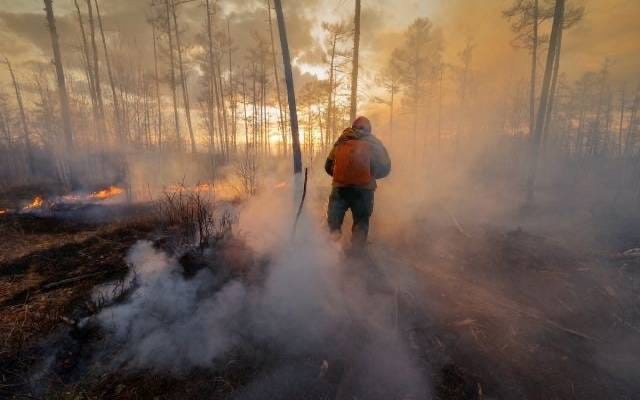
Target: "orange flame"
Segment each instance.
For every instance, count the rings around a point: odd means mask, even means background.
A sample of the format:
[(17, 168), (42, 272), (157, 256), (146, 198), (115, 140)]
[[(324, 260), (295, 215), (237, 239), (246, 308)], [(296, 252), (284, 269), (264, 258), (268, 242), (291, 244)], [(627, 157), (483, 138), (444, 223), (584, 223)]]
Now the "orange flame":
[(103, 200), (117, 196), (125, 192), (124, 191), (123, 189), (115, 186), (111, 186), (107, 188), (102, 190), (91, 193), (92, 194), (88, 197), (93, 200)]
[(8, 213), (9, 210), (4, 208), (0, 208), (0, 215), (2, 215)]
[(37, 209), (41, 208), (44, 204), (44, 199), (40, 196), (36, 196), (31, 202), (31, 203), (26, 206), (25, 209)]

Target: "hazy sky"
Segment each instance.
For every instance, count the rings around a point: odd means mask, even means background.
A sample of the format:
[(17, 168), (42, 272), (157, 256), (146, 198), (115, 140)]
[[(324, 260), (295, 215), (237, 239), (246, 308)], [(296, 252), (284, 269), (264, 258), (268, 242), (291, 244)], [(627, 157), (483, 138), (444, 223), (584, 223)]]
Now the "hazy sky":
[[(513, 0), (363, 0), (363, 74), (374, 73), (401, 39), (401, 33), (412, 20), (421, 16), (428, 16), (443, 31), (445, 42), (445, 62), (458, 63), (457, 55), (468, 39), (476, 44), (473, 67), (478, 76), (489, 80), (516, 79), (526, 77), (528, 58), (526, 51), (513, 49), (510, 44), (511, 34), (508, 22), (503, 19), (501, 13)], [(562, 70), (574, 78), (584, 71), (597, 69), (607, 56), (612, 63), (612, 72), (617, 79), (636, 82), (640, 66), (640, 0), (568, 0), (574, 3), (580, 2), (586, 6), (586, 15), (581, 23), (566, 33), (563, 50)], [(50, 43), (45, 23), (42, 0), (0, 0), (0, 56), (7, 56), (18, 66), (31, 61), (43, 62), (50, 58)], [(335, 21), (352, 16), (353, 0), (284, 0), (294, 61), (306, 71), (321, 75), (324, 68), (321, 64), (322, 44), (321, 21)], [(141, 55), (149, 51), (150, 31), (145, 21), (150, 0), (102, 0), (101, 5), (107, 31), (118, 31), (128, 40), (140, 47)], [(263, 0), (218, 0), (224, 12), (230, 16), (233, 35), (240, 51), (251, 39), (250, 31), (261, 30), (266, 18)], [(72, 0), (54, 0), (65, 62), (80, 44)], [(198, 0), (181, 10), (182, 25), (186, 30), (186, 41), (202, 28), (202, 2)], [(0, 79), (6, 80), (6, 68), (0, 67)], [(24, 69), (17, 68), (24, 75)]]

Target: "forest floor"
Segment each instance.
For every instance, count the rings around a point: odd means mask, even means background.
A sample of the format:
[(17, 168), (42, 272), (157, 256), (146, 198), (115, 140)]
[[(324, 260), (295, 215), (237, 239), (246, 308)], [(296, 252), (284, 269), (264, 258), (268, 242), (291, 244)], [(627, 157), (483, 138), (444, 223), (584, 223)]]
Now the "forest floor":
[[(484, 225), (436, 225), (423, 220), (425, 228), (417, 233), (372, 245), (368, 258), (358, 263), (381, 272), (381, 278), (392, 282), (400, 269), (406, 278), (393, 286), (386, 299), (395, 304), (401, 332), (428, 381), (435, 399), (635, 399), (640, 391), (640, 283), (640, 259), (637, 254), (581, 248), (523, 231)], [(138, 370), (85, 375), (83, 361), (101, 336), (96, 329), (79, 329), (75, 322), (96, 312), (90, 296), (97, 285), (123, 278), (129, 270), (124, 257), (134, 243), (145, 238), (163, 247), (153, 215), (139, 211), (132, 217), (83, 221), (25, 214), (0, 214), (0, 398), (123, 399), (168, 399), (237, 398), (236, 393), (244, 393), (244, 398), (354, 398), (348, 387), (356, 374), (347, 359), (326, 364), (327, 373), (318, 374), (325, 359), (321, 353), (292, 359), (274, 349), (235, 349), (226, 361), (211, 368), (196, 368), (182, 375)], [(307, 378), (294, 388), (269, 373), (286, 364)], [(267, 376), (275, 385), (270, 394), (248, 395), (252, 382)], [(51, 353), (54, 345), (54, 361), (43, 375), (42, 359)]]

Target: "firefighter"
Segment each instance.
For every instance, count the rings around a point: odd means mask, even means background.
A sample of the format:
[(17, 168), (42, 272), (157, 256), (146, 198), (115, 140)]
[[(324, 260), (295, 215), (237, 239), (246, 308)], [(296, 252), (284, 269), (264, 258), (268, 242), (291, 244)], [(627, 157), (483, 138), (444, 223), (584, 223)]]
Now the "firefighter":
[(333, 177), (332, 189), (329, 200), (328, 211), (328, 225), (331, 232), (337, 237), (340, 233), (346, 211), (350, 209), (353, 217), (352, 236), (352, 245), (354, 249), (365, 249), (369, 228), (369, 219), (373, 212), (374, 194), (376, 187), (376, 180), (386, 177), (390, 173), (391, 167), (391, 162), (385, 146), (373, 135), (370, 121), (366, 118), (361, 116), (354, 120), (352, 127), (345, 129), (334, 145), (325, 163), (325, 171)]

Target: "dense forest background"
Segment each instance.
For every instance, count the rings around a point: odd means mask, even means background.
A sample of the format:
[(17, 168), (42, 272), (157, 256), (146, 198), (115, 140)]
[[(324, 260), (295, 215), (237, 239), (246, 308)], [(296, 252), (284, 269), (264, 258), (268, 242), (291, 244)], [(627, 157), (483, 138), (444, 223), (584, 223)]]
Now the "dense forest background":
[[(639, 6), (630, 0), (601, 2), (570, 0), (563, 2), (524, 0), (484, 2), (420, 2), (400, 8), (387, 1), (354, 5), (346, 1), (310, 0), (284, 3), (304, 163), (312, 169), (356, 112), (371, 117), (375, 133), (383, 139), (392, 153), (396, 173), (391, 178), (400, 189), (413, 181), (422, 183), (414, 190), (439, 200), (476, 190), (488, 195), (487, 203), (508, 199), (515, 205), (532, 198), (537, 184), (542, 191), (541, 201), (588, 200), (588, 207), (604, 203), (615, 208), (637, 199), (639, 93), (637, 44), (638, 29), (633, 17)], [(184, 179), (193, 184), (233, 175), (239, 176), (245, 191), (254, 192), (265, 172), (289, 168), (291, 129), (276, 15), (271, 0), (242, 2), (208, 0), (98, 1), (4, 1), (0, 15), (2, 65), (0, 71), (0, 176), (3, 186), (52, 183), (68, 191), (100, 184), (123, 183), (133, 198), (143, 199), (149, 192)]]

